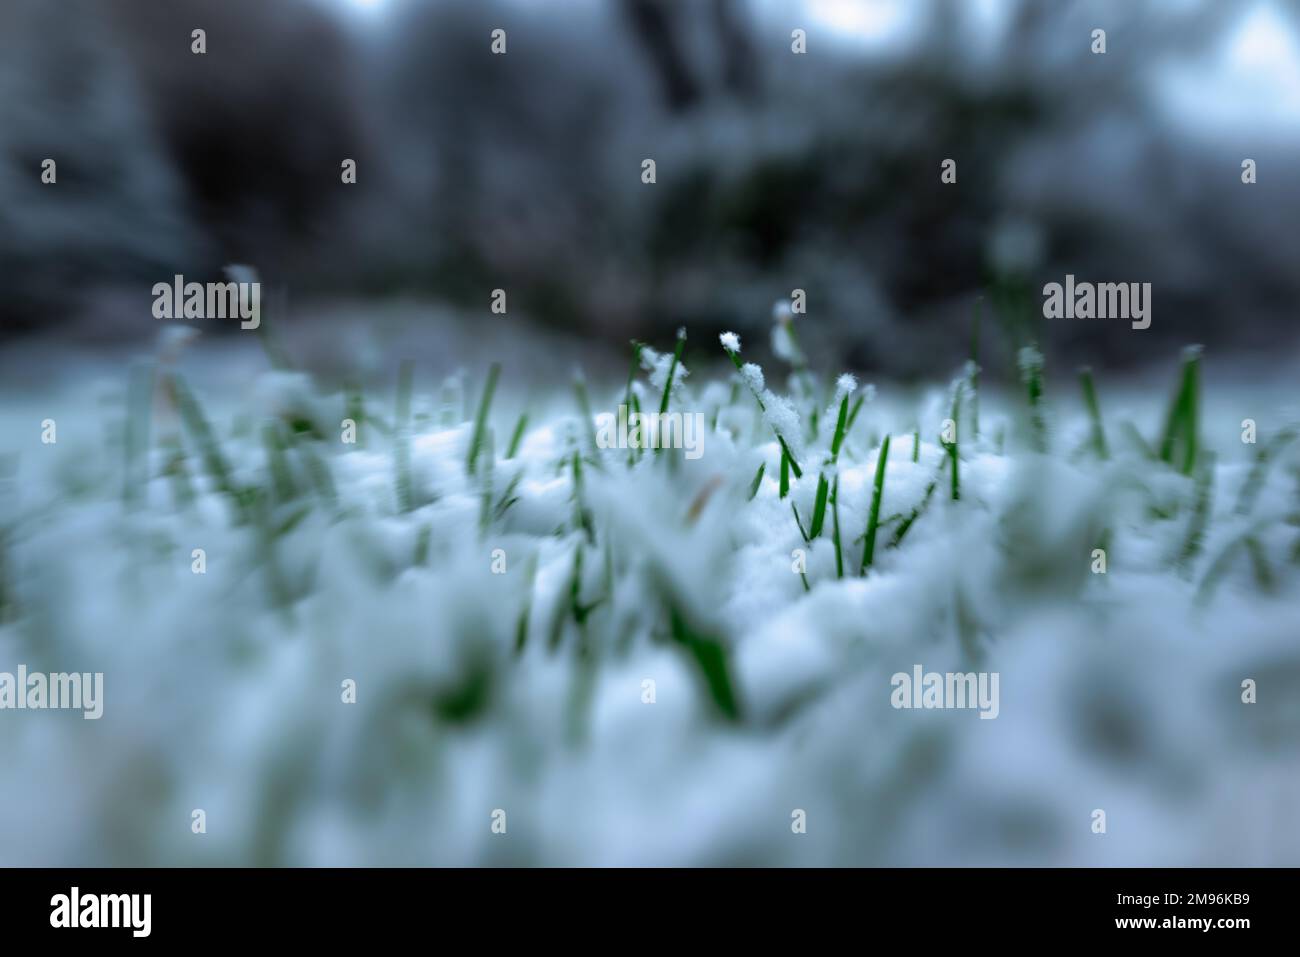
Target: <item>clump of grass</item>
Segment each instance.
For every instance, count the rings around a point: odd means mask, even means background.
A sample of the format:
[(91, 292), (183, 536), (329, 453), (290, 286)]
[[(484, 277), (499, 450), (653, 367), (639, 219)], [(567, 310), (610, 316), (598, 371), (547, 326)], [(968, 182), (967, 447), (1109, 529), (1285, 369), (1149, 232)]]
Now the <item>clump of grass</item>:
[[(570, 617), (577, 627), (578, 645), (563, 650), (575, 658), (573, 716), (585, 715), (602, 641), (597, 608), (614, 597), (613, 550), (603, 533), (597, 546), (594, 521), (586, 506), (584, 467), (594, 463), (583, 454), (585, 444), (597, 451), (588, 393), (580, 377), (573, 383), (578, 406), (587, 422), (585, 442), (573, 429), (558, 460), (545, 465), (572, 471), (573, 514), (571, 527), (561, 515), (559, 537), (574, 531), (570, 575), (558, 594), (555, 614), (548, 623), (539, 622), (537, 639), (556, 651), (565, 640)], [(273, 507), (309, 494), (308, 475), (321, 493), (332, 479), (308, 431), (296, 433), (275, 420), (261, 425), (267, 476), (257, 488), (237, 488), (218, 443), (192, 396), (185, 393), (179, 404), (185, 423), (218, 487), (247, 506), (268, 572), (266, 581), (271, 603), (286, 610), (292, 606), (291, 586), (275, 564), (279, 540), (307, 515), (310, 505), (295, 501), (291, 515)], [(1213, 457), (1197, 445), (1199, 374), (1194, 357), (1185, 360), (1181, 382), (1162, 438), (1159, 458), (1196, 476), (1190, 521), (1175, 560), (1187, 569), (1199, 558), (1211, 516)], [(790, 508), (803, 543), (812, 546), (830, 524), (837, 580), (846, 576), (839, 501), (838, 458), (867, 396), (840, 393), (834, 432), (819, 474), (809, 523), (805, 525), (793, 499)], [(946, 471), (952, 499), (960, 499), (960, 456), (956, 434), (951, 442), (940, 436), (943, 451), (922, 500), (907, 514), (880, 518), (891, 438), (887, 433), (880, 438), (858, 576), (869, 574), (881, 529), (899, 522), (889, 547), (897, 547), (930, 503)], [(519, 500), (517, 493), (526, 468), (521, 464), (499, 497), (494, 434), (488, 423), (500, 366), (493, 363), (483, 388), (464, 465), (481, 500), (480, 527), (484, 533)], [(672, 640), (689, 654), (704, 681), (704, 692), (720, 714), (737, 721), (741, 713), (724, 643), (696, 628), (685, 613), (689, 606), (667, 598), (663, 606)], [(410, 462), (412, 368), (409, 362), (399, 370), (394, 452), (399, 502), (404, 513), (414, 507)], [(968, 418), (973, 435), (978, 431), (979, 317), (977, 313), (966, 380), (954, 384), (951, 419)], [(1231, 544), (1231, 557), (1248, 556), (1259, 589), (1269, 592), (1278, 581), (1257, 527)], [(803, 475), (782, 431), (800, 420), (783, 405), (764, 418), (780, 444), (780, 497), (790, 498), (790, 477)], [(1035, 448), (1047, 448), (1040, 406), (1043, 393), (1040, 357), (1022, 357), (1021, 369), (1033, 423)], [(514, 650), (521, 653), (527, 645), (539, 553), (534, 551), (528, 562), (527, 583), (516, 621), (506, 620), (506, 632), (514, 624)], [(978, 653), (979, 621), (966, 596), (958, 589), (953, 600), (961, 647), (969, 656)], [(1082, 369), (1080, 377), (1091, 425), (1090, 446), (1101, 460), (1110, 455), (1090, 372)], [(1284, 436), (1261, 448), (1239, 499), (1238, 509), (1248, 513), (1264, 481), (1264, 470)], [(765, 414), (770, 391), (755, 387), (754, 367), (740, 364), (738, 339), (723, 337), (723, 346), (740, 374), (732, 389), (733, 402), (743, 379)], [(685, 340), (679, 334), (663, 387), (659, 412), (667, 414)], [(584, 587), (583, 568), (603, 556), (605, 565), (604, 597), (589, 600), (600, 585)], [(433, 526), (424, 523), (419, 529), (413, 556), (417, 566), (429, 564)], [(633, 383), (642, 348), (634, 343), (633, 368), (623, 397), (630, 410), (640, 411)], [(526, 410), (519, 414), (505, 458), (517, 456), (529, 416)], [(141, 440), (127, 432), (127, 477), (138, 468)], [(1207, 594), (1228, 559), (1221, 554), (1201, 580), (1199, 594)], [(367, 416), (359, 392), (348, 398), (348, 410), (359, 423)], [(688, 513), (688, 522), (697, 519), (714, 485), (699, 494)], [(749, 483), (748, 498), (754, 500), (766, 474), (763, 461)], [(799, 389), (794, 396), (803, 415), (815, 389)], [(920, 430), (912, 432), (912, 462), (920, 462)], [(807, 572), (798, 570), (805, 592), (811, 591)], [(615, 458), (596, 459), (596, 468), (608, 468)], [(629, 465), (635, 461), (637, 450), (629, 450)], [(755, 439), (763, 424), (754, 422)]]
[[(837, 393), (841, 395), (836, 425), (828, 457), (825, 464), (832, 469), (836, 467), (840, 450), (846, 434), (849, 410), (849, 399), (857, 385), (852, 376), (842, 376), (837, 383)], [(825, 468), (819, 474), (809, 538), (814, 539), (819, 537), (823, 529), (829, 490), (829, 482)]]

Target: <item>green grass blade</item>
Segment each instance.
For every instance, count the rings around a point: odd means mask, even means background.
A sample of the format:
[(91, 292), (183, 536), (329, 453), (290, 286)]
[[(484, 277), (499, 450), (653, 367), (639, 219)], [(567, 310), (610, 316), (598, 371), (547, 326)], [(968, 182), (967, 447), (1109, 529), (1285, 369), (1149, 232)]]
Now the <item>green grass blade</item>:
[(139, 503), (142, 493), (148, 482), (147, 468), (152, 400), (154, 389), (154, 374), (152, 368), (143, 364), (135, 364), (130, 372), (123, 440), (124, 454), (123, 503), (129, 509), (135, 508)]
[(843, 579), (843, 563), (838, 503), (839, 477), (837, 473), (831, 494), (832, 528), (832, 539), (834, 547), (836, 564), (836, 579)]
[(521, 413), (512, 434), (505, 459), (508, 460), (513, 459), (518, 452), (528, 423), (528, 415), (526, 411)]
[(287, 444), (277, 422), (270, 421), (263, 423), (262, 436), (274, 497), (277, 502), (286, 502), (296, 497), (297, 493), (296, 484), (293, 479), (287, 456)]
[(844, 429), (845, 434), (851, 432), (853, 425), (860, 410), (864, 406), (865, 399), (865, 395), (859, 395), (856, 399), (849, 413)]
[(1079, 372), (1080, 381), (1083, 393), (1085, 405), (1091, 424), (1091, 442), (1094, 452), (1100, 459), (1106, 460), (1110, 457), (1102, 418), (1099, 407), (1094, 380), (1091, 369), (1087, 367), (1082, 367)]
[(1271, 593), (1275, 589), (1276, 580), (1264, 549), (1258, 538), (1253, 534), (1245, 537), (1243, 543), (1250, 558), (1252, 569), (1258, 589), (1266, 593)]
[(494, 362), (490, 366), (481, 397), (470, 442), (467, 461), (467, 471), (471, 476), (475, 474), (477, 459), (481, 450), (487, 425), (487, 421), (493, 395), (500, 372), (501, 367), (499, 363)]
[(872, 496), (859, 572), (863, 576), (874, 560), (874, 550), (879, 520), (881, 502), (890, 442), (890, 436), (885, 434), (878, 454), (872, 492)]
[(811, 540), (809, 535), (805, 530), (796, 506), (792, 500), (791, 506), (798, 529), (805, 543), (809, 543)]
[(295, 446), (305, 465), (307, 473), (317, 493), (331, 509), (336, 508), (338, 503), (336, 487), (328, 464), (317, 453), (310, 440), (304, 437), (295, 439)]
[(413, 507), (413, 493), (410, 456), (411, 431), (410, 426), (410, 413), (413, 382), (413, 363), (410, 359), (401, 361), (399, 369), (394, 427), (395, 435), (394, 464), (398, 508), (400, 512), (409, 512)]
[(795, 478), (802, 478), (802, 471), (797, 461), (789, 449), (784, 438), (777, 433), (779, 443), (793, 473)]
[(674, 606), (670, 611), (672, 638), (689, 652), (703, 679), (711, 700), (721, 715), (730, 721), (738, 721), (741, 716), (741, 705), (730, 674), (730, 668), (726, 649), (718, 640), (699, 633), (692, 628), (681, 613)]
[(1255, 501), (1264, 483), (1269, 465), (1273, 461), (1284, 446), (1295, 440), (1299, 433), (1294, 428), (1285, 428), (1269, 441), (1258, 446), (1255, 459), (1247, 478), (1241, 489), (1235, 511), (1240, 515), (1246, 515), (1253, 509)]
[(234, 484), (230, 468), (199, 404), (180, 376), (171, 376), (170, 381), (172, 393), (175, 397), (182, 420), (198, 447), (201, 461), (219, 491), (233, 498), (242, 514), (246, 510), (247, 503)]
[[(1194, 471), (1198, 453), (1200, 372), (1200, 350), (1194, 346), (1184, 351), (1179, 385), (1170, 404), (1160, 444), (1159, 455), (1161, 461), (1176, 467), (1185, 475), (1191, 475)], [(1176, 465), (1175, 458), (1180, 445), (1183, 453), (1181, 462)]]
[(533, 592), (538, 563), (538, 556), (535, 551), (530, 558), (527, 572), (525, 576), (525, 593), (520, 613), (517, 621), (515, 651), (516, 655), (522, 653), (526, 645), (528, 634), (528, 625), (531, 612)]
[(572, 381), (575, 396), (583, 421), (589, 450), (593, 458), (598, 460), (599, 450), (593, 417), (585, 381), (580, 375)]
[(913, 508), (909, 515), (901, 521), (889, 545), (890, 548), (896, 548), (900, 545), (910, 528), (925, 510), (929, 503), (937, 487), (937, 481), (931, 481), (928, 486), (921, 502)]
[[(680, 362), (685, 342), (685, 330), (681, 329), (678, 333), (674, 350), (665, 382), (659, 411), (661, 418), (667, 413), (676, 369)], [(662, 443), (656, 443), (656, 452), (662, 451)]]
[(848, 422), (848, 396), (846, 395), (841, 401), (831, 448), (831, 460), (832, 464), (837, 462), (839, 452), (847, 432)]
[(1202, 458), (1202, 463), (1194, 490), (1194, 505), (1192, 515), (1189, 521), (1186, 535), (1177, 560), (1179, 566), (1187, 570), (1203, 548), (1205, 532), (1210, 519), (1213, 493), (1213, 469), (1214, 457), (1213, 453), (1206, 453)]
[(978, 439), (979, 431), (979, 404), (978, 400), (979, 380), (979, 355), (983, 297), (977, 295), (974, 308), (974, 317), (972, 326), (971, 365), (970, 381), (971, 387), (970, 416), (971, 420), (972, 436)]
[(815, 539), (819, 537), (823, 528), (829, 491), (829, 484), (824, 474), (819, 474), (812, 520), (809, 532), (809, 539)]

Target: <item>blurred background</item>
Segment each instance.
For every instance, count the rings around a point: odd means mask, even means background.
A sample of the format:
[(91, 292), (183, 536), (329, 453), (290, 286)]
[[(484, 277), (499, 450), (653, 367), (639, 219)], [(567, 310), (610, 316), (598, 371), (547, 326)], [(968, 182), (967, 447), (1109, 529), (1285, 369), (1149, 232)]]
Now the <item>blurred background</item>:
[[(943, 374), (967, 353), (972, 304), (982, 294), (991, 314), (1018, 323), (1039, 314), (1042, 283), (1063, 279), (1153, 283), (1154, 323), (1137, 336), (1122, 322), (1059, 321), (1039, 331), (1047, 352), (1119, 366), (1165, 357), (1187, 341), (1249, 353), (1271, 351), (1294, 336), (1300, 119), (1300, 5), (1269, 0), (1084, 0), (1046, 3), (1017, 0), (479, 0), (470, 4), (408, 0), (65, 0), (7, 0), (0, 13), (0, 274), (0, 338), (39, 355), (42, 342), (106, 348), (154, 337), (151, 285), (181, 272), (188, 280), (219, 280), (225, 263), (252, 263), (269, 291), (267, 313), (310, 344), (313, 328), (387, 318), (455, 340), (501, 320), (489, 311), (491, 289), (507, 289), (512, 331), (535, 329), (623, 350), (629, 337), (661, 342), (683, 323), (703, 348), (724, 328), (766, 337), (773, 300), (807, 289), (806, 349), (843, 366), (901, 378)], [(43, 158), (57, 159), (57, 186), (40, 183)], [(958, 161), (957, 185), (939, 183), (943, 159)], [(1258, 185), (1241, 184), (1242, 159), (1257, 161)], [(357, 160), (357, 185), (341, 184), (342, 159)], [(190, 31), (207, 30), (207, 54), (192, 54)], [(507, 55), (489, 51), (494, 28), (507, 31)], [(656, 159), (657, 183), (641, 183), (642, 159)], [(807, 31), (807, 54), (790, 52), (794, 28)], [(1107, 53), (1092, 53), (1092, 29), (1107, 30)]]

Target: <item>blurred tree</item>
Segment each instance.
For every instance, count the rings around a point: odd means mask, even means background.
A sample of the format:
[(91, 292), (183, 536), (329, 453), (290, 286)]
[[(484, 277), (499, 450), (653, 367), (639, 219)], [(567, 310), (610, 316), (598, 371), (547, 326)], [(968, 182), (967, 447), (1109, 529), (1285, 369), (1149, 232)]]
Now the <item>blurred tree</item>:
[(677, 31), (677, 19), (674, 15), (673, 5), (665, 0), (623, 0), (623, 9), (634, 33), (646, 53), (659, 82), (664, 103), (672, 112), (680, 112), (693, 106), (701, 99), (702, 91), (691, 67)]

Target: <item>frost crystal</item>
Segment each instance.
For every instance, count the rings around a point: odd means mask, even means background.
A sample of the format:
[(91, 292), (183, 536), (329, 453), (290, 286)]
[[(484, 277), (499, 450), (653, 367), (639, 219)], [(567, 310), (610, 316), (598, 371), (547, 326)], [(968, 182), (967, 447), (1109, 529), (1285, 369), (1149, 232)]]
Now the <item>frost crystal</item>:
[(739, 353), (741, 350), (740, 341), (738, 335), (733, 332), (724, 332), (719, 337), (722, 347), (729, 352)]
[(1033, 374), (1041, 372), (1043, 367), (1043, 354), (1033, 346), (1025, 346), (1018, 351), (1018, 366), (1022, 376), (1028, 377)]
[(802, 445), (799, 415), (790, 401), (768, 390), (761, 396), (765, 407), (763, 415), (764, 419), (785, 442), (795, 457), (800, 458), (802, 451)]
[(761, 396), (765, 388), (765, 381), (761, 368), (757, 365), (753, 363), (746, 363), (740, 368), (740, 373), (746, 384), (756, 396)]
[[(652, 387), (661, 393), (667, 381), (669, 370), (672, 365), (673, 355), (668, 353), (661, 353), (648, 346), (643, 346), (640, 353), (640, 359), (642, 367), (649, 372), (649, 377)], [(676, 393), (682, 382), (689, 374), (685, 365), (679, 361), (673, 375), (673, 392)]]

